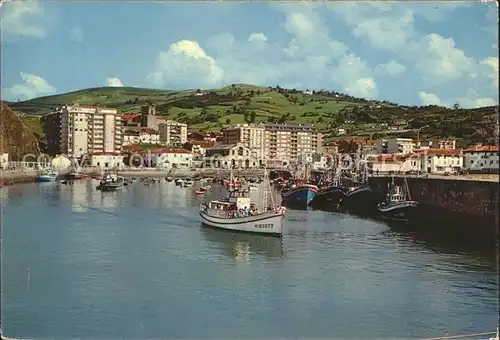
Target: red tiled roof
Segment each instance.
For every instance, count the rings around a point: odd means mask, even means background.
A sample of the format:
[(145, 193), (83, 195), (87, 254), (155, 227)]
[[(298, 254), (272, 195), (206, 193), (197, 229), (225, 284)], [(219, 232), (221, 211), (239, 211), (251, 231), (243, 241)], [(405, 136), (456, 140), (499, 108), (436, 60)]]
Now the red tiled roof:
[(92, 156), (115, 156), (120, 155), (120, 152), (96, 152), (92, 154), (89, 155)]
[(500, 150), (499, 146), (489, 145), (485, 146), (475, 146), (471, 148), (463, 150), (465, 152), (499, 152)]
[(139, 136), (139, 132), (138, 131), (128, 130), (126, 131), (124, 131), (123, 135), (126, 136)]
[(192, 141), (188, 141), (189, 144), (199, 146), (204, 148), (208, 148), (213, 147), (215, 143), (211, 141), (198, 141), (194, 140)]
[(137, 118), (141, 116), (140, 112), (135, 114), (123, 114), (122, 116), (122, 120), (132, 120)]
[(426, 149), (418, 151), (418, 153), (426, 155), (430, 155), (445, 156), (447, 155), (452, 156), (458, 156), (462, 154), (462, 149)]

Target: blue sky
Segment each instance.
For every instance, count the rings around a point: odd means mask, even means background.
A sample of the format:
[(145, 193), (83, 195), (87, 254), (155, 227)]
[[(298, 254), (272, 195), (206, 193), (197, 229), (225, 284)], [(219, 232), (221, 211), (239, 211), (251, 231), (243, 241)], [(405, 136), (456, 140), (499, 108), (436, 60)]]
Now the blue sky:
[(203, 3), (173, 2), (112, 2), (10, 1), (0, 7), (2, 23), (2, 99), (19, 100), (84, 88), (106, 86), (129, 86), (174, 89), (199, 88), (214, 88), (237, 83), (335, 90), (357, 96), (392, 101), (409, 105), (431, 104), (449, 106), (458, 103), (463, 107), (493, 105), (498, 102), (498, 65), (496, 3), (468, 2), (334, 2), (327, 4), (299, 2), (279, 3), (256, 2), (252, 3), (219, 2)]

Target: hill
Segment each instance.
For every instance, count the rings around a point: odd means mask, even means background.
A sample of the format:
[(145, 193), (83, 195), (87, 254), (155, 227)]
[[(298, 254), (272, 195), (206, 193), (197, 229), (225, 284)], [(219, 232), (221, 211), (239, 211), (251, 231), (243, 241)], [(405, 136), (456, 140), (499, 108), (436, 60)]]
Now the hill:
[(29, 123), (26, 122), (24, 117), (17, 116), (8, 106), (1, 102), (0, 115), (1, 113), (0, 122), (0, 152), (10, 153), (11, 159), (15, 159), (20, 160), (25, 155), (30, 154), (34, 154), (38, 155), (40, 152), (39, 145), (40, 135), (37, 136), (30, 128)]
[[(286, 89), (279, 87), (264, 87), (242, 84), (234, 84), (223, 88), (203, 91), (197, 90), (174, 91), (125, 87), (111, 87), (87, 89), (58, 95), (42, 97), (15, 103), (8, 103), (13, 110), (31, 115), (39, 115), (52, 111), (56, 106), (75, 103), (83, 105), (93, 105), (115, 107), (122, 113), (139, 112), (140, 106), (146, 103), (155, 103), (158, 114), (171, 119), (187, 123), (192, 129), (217, 130), (233, 124), (248, 122), (290, 122), (312, 124), (324, 132), (328, 139), (336, 138), (337, 128), (346, 129), (350, 138), (378, 138), (391, 134), (396, 134), (401, 136), (416, 137), (416, 129), (425, 125), (420, 134), (421, 138), (457, 138), (462, 145), (478, 142), (488, 143), (495, 140), (494, 134), (496, 118), (495, 107), (475, 109), (450, 109), (434, 106), (417, 107), (401, 106), (385, 101), (371, 101), (332, 91), (321, 90), (304, 93), (294, 89)], [(389, 130), (392, 125), (402, 125), (402, 130)]]

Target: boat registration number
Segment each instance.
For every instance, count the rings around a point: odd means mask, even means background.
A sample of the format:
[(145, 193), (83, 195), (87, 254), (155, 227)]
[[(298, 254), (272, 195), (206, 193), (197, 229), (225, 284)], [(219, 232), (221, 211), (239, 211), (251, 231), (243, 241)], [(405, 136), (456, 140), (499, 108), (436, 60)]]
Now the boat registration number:
[(256, 223), (255, 228), (260, 228), (258, 229), (265, 228), (272, 228), (273, 226), (273, 224), (257, 224)]

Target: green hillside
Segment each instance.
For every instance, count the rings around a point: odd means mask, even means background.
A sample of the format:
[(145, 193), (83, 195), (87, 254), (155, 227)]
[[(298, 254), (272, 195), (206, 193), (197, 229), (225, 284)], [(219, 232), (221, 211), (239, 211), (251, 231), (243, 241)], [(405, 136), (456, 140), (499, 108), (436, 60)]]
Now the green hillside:
[[(97, 105), (117, 108), (122, 113), (130, 113), (139, 112), (142, 104), (155, 103), (158, 114), (171, 119), (187, 123), (192, 129), (217, 130), (233, 124), (248, 122), (289, 122), (313, 124), (325, 133), (327, 139), (333, 139), (338, 128), (345, 128), (351, 138), (378, 138), (391, 134), (396, 134), (402, 136), (415, 137), (416, 132), (410, 130), (429, 125), (421, 131), (421, 138), (433, 137), (438, 138), (456, 137), (463, 144), (494, 141), (495, 107), (468, 110), (464, 109), (448, 109), (434, 106), (420, 107), (399, 106), (385, 101), (370, 101), (335, 92), (317, 91), (312, 94), (305, 94), (294, 89), (284, 89), (278, 86), (272, 88), (241, 84), (235, 84), (220, 89), (206, 90), (203, 96), (195, 96), (196, 90), (176, 91), (121, 87), (92, 88), (58, 95), (42, 97), (26, 101), (7, 104), (16, 112), (22, 112), (28, 115), (40, 115), (51, 111), (56, 107), (64, 104)], [(402, 131), (390, 131), (386, 126), (407, 123)]]

